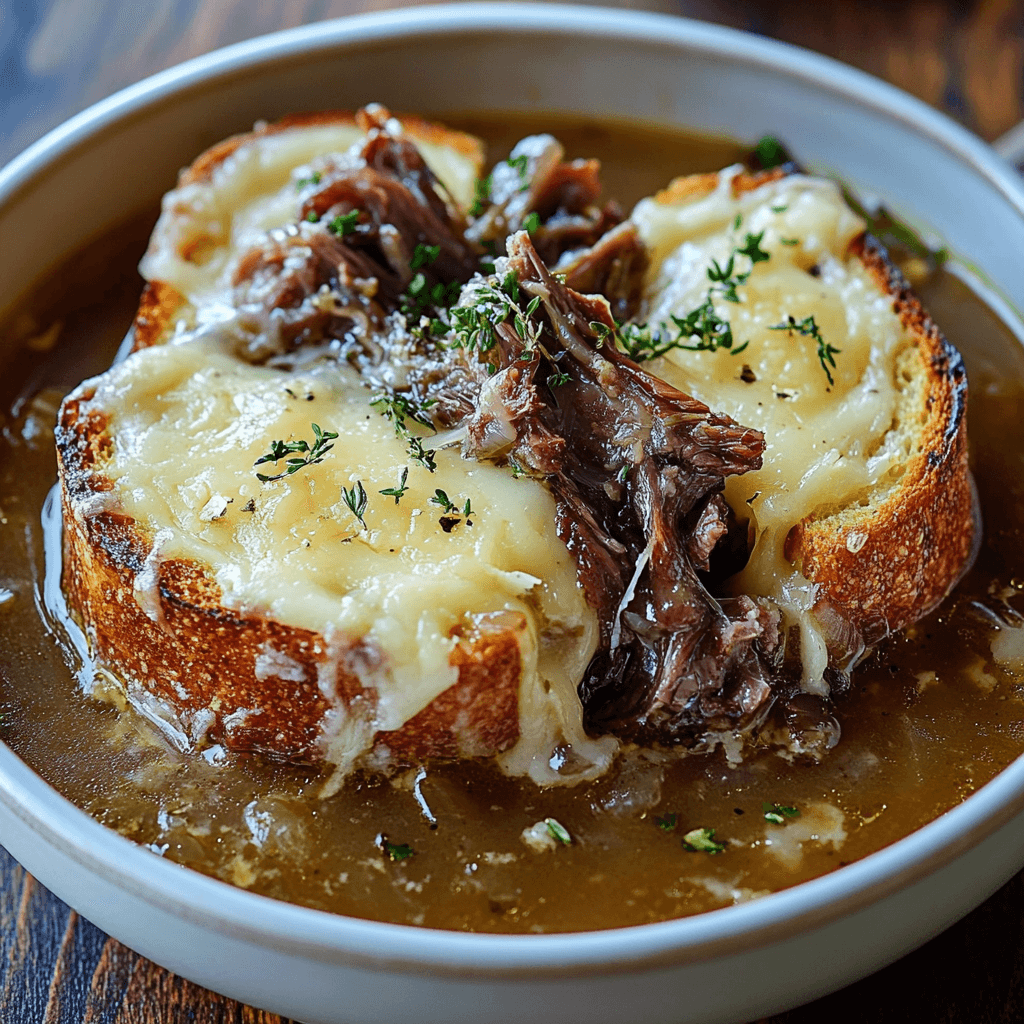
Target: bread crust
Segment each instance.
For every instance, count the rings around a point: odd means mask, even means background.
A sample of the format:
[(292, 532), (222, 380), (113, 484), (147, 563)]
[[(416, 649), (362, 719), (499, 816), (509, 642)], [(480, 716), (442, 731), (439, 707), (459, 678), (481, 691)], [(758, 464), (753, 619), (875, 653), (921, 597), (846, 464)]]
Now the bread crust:
[(916, 343), (899, 364), (899, 372), (910, 377), (911, 399), (903, 408), (918, 422), (917, 441), (896, 487), (881, 500), (846, 514), (807, 518), (795, 526), (787, 538), (786, 553), (806, 577), (819, 585), (819, 594), (859, 627), (868, 644), (915, 621), (938, 605), (971, 565), (980, 533), (980, 513), (968, 463), (966, 428), (968, 381), (963, 360), (921, 306), (904, 277), (877, 241), (865, 234), (853, 239), (849, 252), (859, 258), (880, 289), (892, 298), (894, 312)]
[[(786, 537), (785, 555), (818, 589), (818, 600), (827, 603), (858, 628), (868, 646), (909, 625), (936, 607), (971, 566), (980, 536), (980, 512), (968, 462), (966, 423), (968, 383), (963, 359), (924, 310), (903, 275), (877, 240), (863, 232), (849, 244), (847, 255), (857, 257), (881, 291), (892, 299), (892, 309), (914, 341), (897, 369), (909, 377), (900, 411), (917, 422), (915, 447), (894, 490), (865, 507), (829, 515), (811, 515), (795, 525)], [(675, 180), (655, 198), (665, 203), (697, 198), (713, 191), (720, 179), (719, 173), (693, 175)], [(787, 166), (760, 172), (741, 172), (732, 179), (733, 194), (741, 195), (794, 172), (795, 167)]]

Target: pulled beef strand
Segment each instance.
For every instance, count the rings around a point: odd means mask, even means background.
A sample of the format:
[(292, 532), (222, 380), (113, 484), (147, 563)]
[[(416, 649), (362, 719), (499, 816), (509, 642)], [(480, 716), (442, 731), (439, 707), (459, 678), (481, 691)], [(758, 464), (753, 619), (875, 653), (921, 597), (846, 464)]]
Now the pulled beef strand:
[(536, 214), (539, 225), (531, 232), (532, 242), (547, 266), (554, 266), (563, 256), (591, 247), (624, 217), (620, 207), (614, 201), (598, 206), (601, 190), (599, 161), (592, 159), (564, 160), (564, 148), (553, 136), (544, 134), (525, 137), (514, 146), (508, 158), (496, 164), (489, 178), (488, 203), (467, 230), (467, 237), (481, 244), (502, 245), (509, 236), (525, 227), (530, 214)]
[[(274, 231), (240, 260), (234, 279), (235, 302), (243, 322), (256, 331), (247, 356), (257, 362), (284, 355), (301, 346), (349, 343), (348, 357), (374, 366), (382, 360), (380, 336), (387, 332), (386, 317), (400, 307), (416, 271), (424, 275), (421, 291), (427, 297), (435, 286), (457, 290), (478, 269), (480, 250), (465, 238), (463, 216), (451, 202), (414, 144), (400, 134), (386, 109), (375, 104), (358, 112), (357, 121), (368, 135), (359, 150), (334, 159), (301, 189), (301, 221), (285, 229)], [(336, 218), (357, 213), (355, 223), (346, 231), (331, 230)], [(414, 270), (413, 263), (418, 245), (437, 252)]]
[[(542, 303), (525, 331), (512, 317), (496, 325), (494, 346), (484, 353), (452, 348), (480, 383), (480, 400), (466, 423), (465, 455), (484, 458), (505, 457), (546, 479), (556, 498), (558, 531), (577, 561), (579, 578), (601, 621), (601, 644), (580, 687), (588, 729), (636, 739), (699, 746), (715, 730), (753, 727), (771, 708), (781, 649), (778, 613), (771, 605), (744, 597), (717, 602), (696, 574), (730, 523), (719, 494), (727, 476), (760, 468), (763, 438), (644, 371), (607, 340), (615, 325), (606, 299), (577, 293), (553, 276), (524, 231), (509, 239), (507, 268), (526, 297), (538, 296)], [(474, 301), (481, 291), (470, 284), (462, 301)]]

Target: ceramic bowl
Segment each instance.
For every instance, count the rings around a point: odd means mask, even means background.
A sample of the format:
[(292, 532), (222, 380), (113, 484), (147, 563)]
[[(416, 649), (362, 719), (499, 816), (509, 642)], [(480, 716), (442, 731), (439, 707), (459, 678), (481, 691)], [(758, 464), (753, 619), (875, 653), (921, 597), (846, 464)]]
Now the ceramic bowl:
[[(443, 116), (446, 111), (557, 110), (686, 126), (749, 140), (768, 130), (798, 142), (802, 159), (815, 170), (837, 170), (863, 194), (876, 196), (945, 239), (1009, 309), (1024, 309), (1024, 191), (1018, 178), (985, 145), (946, 118), (890, 86), (820, 56), (726, 29), (655, 15), (587, 8), (472, 4), (400, 11), (310, 26), (230, 47), (155, 76), (85, 111), (34, 145), (0, 173), (0, 238), (19, 242), (0, 246), (0, 312), (57, 260), (127, 214), (153, 208), (179, 168), (206, 146), (261, 119), (303, 109), (356, 107), (369, 100)], [(0, 842), (50, 889), (106, 931), (159, 964), (226, 995), (308, 1022), (507, 1022), (529, 1020), (612, 1022), (743, 1021), (781, 1010), (851, 982), (914, 948), (978, 904), (1024, 864), (1024, 763), (1018, 761), (962, 804), (904, 840), (834, 873), (764, 899), (688, 919), (598, 933), (537, 936), (468, 935), (353, 920), (269, 900), (178, 867), (108, 831), (67, 802), (0, 743)]]

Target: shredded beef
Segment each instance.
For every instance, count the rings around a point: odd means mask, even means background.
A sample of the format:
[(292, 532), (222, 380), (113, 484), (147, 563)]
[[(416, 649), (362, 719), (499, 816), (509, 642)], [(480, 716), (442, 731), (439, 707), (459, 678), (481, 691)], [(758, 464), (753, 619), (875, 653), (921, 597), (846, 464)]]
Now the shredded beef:
[[(761, 433), (739, 425), (651, 375), (604, 340), (615, 325), (606, 299), (580, 294), (558, 280), (545, 265), (525, 231), (510, 238), (507, 268), (520, 289), (519, 311), (536, 295), (541, 301), (524, 339), (512, 316), (497, 326), (495, 346), (481, 355), (458, 348), (462, 360), (482, 367), (484, 358), (496, 371), (477, 371), (481, 397), (467, 423), (466, 455), (505, 458), (546, 479), (557, 501), (557, 530), (577, 561), (580, 579), (601, 621), (601, 645), (580, 687), (588, 727), (642, 740), (700, 744), (712, 730), (750, 727), (770, 708), (780, 649), (778, 612), (749, 598), (715, 601), (697, 576), (729, 524), (719, 493), (727, 476), (761, 467)], [(471, 284), (465, 300), (477, 299)]]
[(553, 267), (564, 255), (590, 247), (610, 229), (622, 220), (622, 212), (617, 203), (597, 204), (601, 191), (598, 160), (564, 160), (564, 147), (550, 135), (528, 136), (515, 145), (507, 160), (497, 164), (491, 173), (487, 205), (467, 231), (467, 237), (479, 243), (503, 247), (507, 237), (526, 226), (530, 215), (535, 214), (539, 225), (531, 231), (533, 244), (546, 264)]
[[(361, 347), (372, 365), (382, 360), (379, 336), (386, 331), (385, 318), (404, 303), (416, 312), (440, 286), (450, 303), (479, 266), (479, 249), (464, 237), (464, 221), (415, 146), (395, 130), (386, 109), (376, 104), (359, 112), (358, 121), (368, 135), (359, 150), (337, 157), (302, 188), (301, 220), (287, 230), (271, 232), (264, 242), (243, 257), (235, 273), (235, 303), (243, 322), (255, 330), (247, 356), (260, 362), (302, 346), (332, 342), (348, 346), (343, 355), (354, 358)], [(408, 291), (416, 274), (423, 275), (416, 295)], [(413, 267), (418, 246), (431, 252)], [(357, 214), (353, 225), (346, 227), (346, 215)]]
[[(336, 159), (302, 192), (302, 222), (271, 235), (240, 262), (235, 283), (240, 316), (250, 318), (260, 339), (251, 357), (278, 359), (302, 346), (319, 346), (356, 366), (372, 391), (399, 395), (448, 432), (434, 444), (462, 442), (465, 457), (495, 461), (547, 482), (556, 500), (556, 529), (575, 559), (580, 582), (600, 621), (600, 645), (579, 687), (588, 730), (698, 749), (714, 743), (717, 732), (758, 727), (775, 702), (792, 750), (825, 748), (836, 740), (826, 704), (818, 711), (793, 698), (799, 689), (784, 668), (780, 610), (767, 599), (713, 596), (708, 587), (741, 568), (748, 551), (747, 533), (720, 495), (727, 477), (760, 468), (764, 438), (653, 376), (615, 348), (613, 331), (637, 306), (648, 256), (634, 229), (611, 205), (600, 208), (596, 162), (563, 160), (563, 148), (548, 135), (524, 139), (490, 176), (489, 201), (467, 228), (413, 145), (403, 138), (383, 108), (373, 107), (358, 115), (369, 136), (358, 151)], [(416, 245), (437, 246), (437, 257), (419, 269), (430, 303), (409, 300)], [(500, 243), (508, 248), (490, 278), (474, 274), (483, 254)], [(475, 308), (486, 329), (476, 335), (460, 324)], [(329, 225), (356, 212), (348, 233), (331, 232)], [(447, 309), (459, 289), (457, 309)]]

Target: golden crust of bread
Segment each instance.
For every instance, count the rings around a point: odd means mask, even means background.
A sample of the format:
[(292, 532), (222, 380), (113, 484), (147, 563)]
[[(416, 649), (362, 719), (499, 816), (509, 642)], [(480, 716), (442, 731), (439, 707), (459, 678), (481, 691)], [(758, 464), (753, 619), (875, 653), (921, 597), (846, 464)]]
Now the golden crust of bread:
[[(807, 579), (819, 585), (819, 595), (859, 629), (869, 645), (917, 620), (941, 602), (971, 564), (980, 532), (980, 518), (973, 482), (969, 471), (966, 432), (967, 374), (960, 354), (948, 343), (879, 243), (865, 233), (852, 240), (848, 254), (858, 258), (884, 294), (891, 296), (894, 312), (915, 343), (901, 358), (896, 371), (905, 377), (900, 415), (911, 421), (898, 426), (917, 435), (897, 487), (865, 505), (820, 517), (809, 517), (794, 526), (787, 537), (785, 553)], [(676, 202), (708, 194), (718, 185), (718, 172), (678, 178), (656, 196), (657, 202)], [(743, 172), (733, 177), (733, 194), (740, 195), (793, 172), (790, 166), (753, 173)]]
[(892, 297), (894, 311), (916, 344), (900, 358), (897, 369), (904, 378), (904, 400), (899, 413), (911, 419), (915, 443), (896, 488), (868, 505), (818, 519), (810, 517), (795, 526), (787, 540), (786, 552), (807, 578), (819, 584), (821, 595), (859, 626), (868, 643), (912, 623), (940, 603), (972, 561), (979, 530), (977, 501), (969, 469), (966, 430), (967, 376), (961, 356), (945, 338), (921, 306), (901, 273), (875, 240), (863, 234), (854, 240), (849, 251), (860, 259), (882, 291)]

